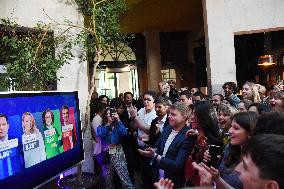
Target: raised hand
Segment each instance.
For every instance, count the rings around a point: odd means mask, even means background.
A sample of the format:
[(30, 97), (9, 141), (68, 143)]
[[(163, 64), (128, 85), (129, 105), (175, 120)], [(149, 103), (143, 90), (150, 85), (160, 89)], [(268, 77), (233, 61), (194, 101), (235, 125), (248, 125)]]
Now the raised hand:
[(159, 181), (154, 183), (155, 188), (158, 189), (173, 189), (174, 185), (174, 183), (172, 183), (172, 181), (168, 179), (163, 179), (162, 177)]

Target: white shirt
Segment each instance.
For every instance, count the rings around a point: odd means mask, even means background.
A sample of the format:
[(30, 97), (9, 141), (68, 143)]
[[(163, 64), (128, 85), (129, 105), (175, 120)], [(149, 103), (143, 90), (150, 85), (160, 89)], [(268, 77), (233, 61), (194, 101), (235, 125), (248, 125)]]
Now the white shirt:
[(0, 142), (4, 142), (8, 140), (8, 134), (6, 134), (6, 135), (2, 140), (1, 138)]
[(49, 130), (53, 129), (53, 126), (52, 125), (48, 126), (50, 125), (46, 125), (46, 126), (48, 129)]
[(161, 133), (163, 130), (163, 128), (167, 118), (167, 113), (162, 119), (161, 121), (158, 121), (157, 125)]
[[(154, 108), (153, 109), (151, 112), (147, 113), (145, 109), (146, 108), (141, 108), (138, 112), (138, 118), (144, 122), (142, 123), (144, 123), (150, 128), (152, 120), (153, 120), (157, 117), (156, 112)], [(138, 146), (143, 147), (145, 146), (145, 143), (142, 141), (148, 141), (149, 139), (149, 135), (145, 133), (139, 129), (138, 130), (138, 139), (137, 137)]]
[[(172, 130), (172, 131), (167, 139), (166, 143), (165, 144), (164, 150), (162, 156), (163, 157), (165, 157), (166, 154), (170, 145), (176, 136), (179, 132), (179, 131)], [(164, 178), (164, 170), (160, 169), (159, 170), (159, 178)]]
[[(93, 154), (96, 155), (101, 153), (102, 149), (101, 141), (99, 137), (96, 137), (97, 142), (96, 143), (94, 139), (93, 144)], [(94, 132), (95, 130), (95, 134), (97, 132), (97, 128), (102, 124), (102, 119), (98, 114), (93, 118), (92, 123), (92, 128)]]

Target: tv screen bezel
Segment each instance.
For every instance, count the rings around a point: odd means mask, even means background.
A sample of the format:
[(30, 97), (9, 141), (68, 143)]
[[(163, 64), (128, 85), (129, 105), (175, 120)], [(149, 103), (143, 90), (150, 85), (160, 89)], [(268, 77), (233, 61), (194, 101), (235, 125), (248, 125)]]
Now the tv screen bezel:
[(40, 163), (28, 168), (25, 168), (20, 172), (10, 176), (4, 179), (0, 180), (0, 184), (1, 188), (25, 188), (32, 188), (40, 186), (44, 183), (57, 176), (66, 170), (74, 166), (84, 160), (84, 154), (82, 133), (79, 104), (78, 91), (18, 91), (16, 92), (0, 92), (0, 103), (3, 98), (31, 97), (38, 96), (45, 96), (68, 95), (73, 95), (75, 99), (75, 108), (77, 117), (75, 117), (78, 133), (76, 145), (75, 147), (56, 156), (41, 162)]

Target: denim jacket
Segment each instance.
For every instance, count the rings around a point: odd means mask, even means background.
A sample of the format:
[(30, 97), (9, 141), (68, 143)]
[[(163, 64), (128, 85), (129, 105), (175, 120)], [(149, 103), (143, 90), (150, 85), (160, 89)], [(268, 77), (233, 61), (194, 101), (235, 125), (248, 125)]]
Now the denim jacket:
[(226, 97), (227, 101), (233, 106), (237, 108), (237, 106), (240, 102), (240, 100), (237, 96), (237, 95), (234, 94), (228, 97)]
[(124, 136), (127, 135), (127, 130), (121, 121), (117, 122), (113, 122), (111, 125), (107, 124), (100, 125), (97, 129), (97, 136), (100, 137), (101, 141), (105, 144), (121, 144), (123, 135)]

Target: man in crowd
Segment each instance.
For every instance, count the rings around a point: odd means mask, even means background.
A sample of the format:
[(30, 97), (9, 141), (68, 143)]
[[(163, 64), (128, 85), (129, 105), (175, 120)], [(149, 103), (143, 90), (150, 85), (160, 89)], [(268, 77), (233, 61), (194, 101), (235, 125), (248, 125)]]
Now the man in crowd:
[(212, 99), (212, 103), (216, 110), (217, 111), (218, 111), (218, 107), (222, 104), (221, 103), (224, 99), (223, 95), (221, 94), (213, 94)]
[(169, 98), (172, 103), (174, 103), (178, 101), (178, 90), (176, 88), (176, 82), (172, 80), (170, 80), (169, 79), (168, 84), (170, 88), (169, 94)]
[(189, 90), (185, 90), (185, 91), (180, 92), (179, 97), (179, 102), (180, 102), (188, 106), (192, 105), (193, 103), (193, 99), (190, 91)]
[(240, 174), (240, 179), (245, 189), (257, 188), (264, 189), (268, 188), (279, 189), (284, 187), (284, 168), (284, 136), (280, 135), (264, 134), (266, 135), (259, 135), (251, 139), (242, 149), (243, 159), (239, 165), (235, 168)]
[(125, 92), (124, 95), (124, 101), (127, 108), (133, 106), (135, 106), (135, 101), (133, 97), (133, 94), (130, 92)]
[(167, 97), (159, 96), (155, 101), (155, 108), (157, 117), (151, 122), (151, 125), (149, 133), (149, 141), (147, 144), (151, 145), (149, 146), (154, 146), (156, 143), (165, 127), (168, 126), (169, 122), (168, 115), (167, 115), (169, 104), (170, 106), (169, 101)]
[(8, 118), (5, 114), (0, 114), (0, 180), (12, 175), (24, 169), (24, 164), (23, 153), (22, 148), (23, 150), (22, 144), (22, 140), (16, 137), (10, 136), (8, 133), (9, 129)]
[(171, 102), (174, 103), (177, 101), (178, 101), (179, 93), (178, 95), (178, 90), (177, 90), (175, 85), (177, 84), (172, 80), (167, 81), (169, 82), (163, 82), (165, 81), (159, 82), (159, 89), (162, 94), (162, 96), (167, 97), (168, 97)]
[[(192, 105), (193, 105), (193, 96), (189, 90), (184, 90), (186, 91), (181, 91), (179, 95), (179, 102), (180, 102), (189, 107)], [(186, 125), (191, 128), (191, 123), (190, 123), (188, 118)]]
[(240, 100), (237, 96), (236, 94), (237, 92), (237, 85), (233, 82), (226, 82), (222, 87), (224, 91), (225, 97), (226, 100), (233, 106), (237, 108), (237, 106), (240, 102)]
[[(149, 140), (149, 134), (151, 122), (157, 117), (155, 109), (155, 104), (154, 102), (156, 98), (156, 92), (152, 91), (148, 91), (143, 94), (143, 103), (144, 107), (142, 108), (137, 112), (137, 111), (136, 107), (130, 107), (130, 112), (132, 123), (138, 130), (137, 138), (138, 148), (140, 149), (144, 149), (149, 146), (146, 144)], [(152, 188), (154, 180), (153, 179), (149, 174), (151, 170), (150, 164), (150, 160), (142, 156), (140, 156), (140, 161), (141, 177), (145, 188)]]
[(192, 94), (193, 94), (200, 91), (199, 88), (195, 87), (193, 87), (193, 89), (192, 87), (190, 91), (191, 93)]
[(62, 125), (62, 139), (64, 150), (65, 151), (66, 151), (73, 148), (76, 142), (76, 134), (75, 125), (68, 119), (70, 118), (69, 111), (69, 107), (67, 106), (63, 106), (61, 109), (61, 114), (63, 123), (61, 123)]
[(196, 103), (200, 101), (203, 101), (204, 99), (204, 94), (200, 91), (196, 91), (198, 92), (193, 93), (193, 99), (194, 103)]
[(169, 117), (169, 126), (164, 129), (159, 140), (158, 141), (155, 146), (156, 149), (150, 147), (143, 150), (139, 150), (139, 153), (144, 156), (149, 158), (153, 158), (157, 163), (159, 169), (158, 174), (160, 178), (167, 178), (171, 179), (177, 188), (182, 187), (184, 183), (184, 171), (186, 159), (194, 145), (194, 141), (192, 141), (185, 136), (186, 132), (190, 129), (186, 126), (186, 122), (189, 116), (192, 112), (189, 107), (179, 102), (178, 102), (168, 108), (170, 112)]

